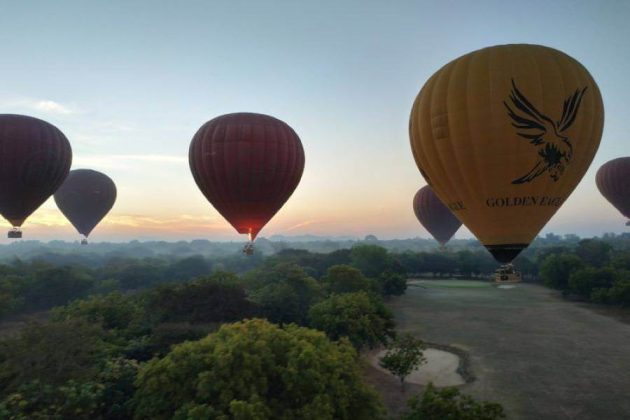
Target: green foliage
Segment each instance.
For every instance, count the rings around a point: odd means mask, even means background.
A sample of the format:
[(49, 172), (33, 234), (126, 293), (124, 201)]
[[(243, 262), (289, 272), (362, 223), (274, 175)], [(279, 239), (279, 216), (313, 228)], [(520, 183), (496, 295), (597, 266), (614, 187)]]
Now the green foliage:
[(186, 283), (175, 285), (161, 285), (147, 295), (147, 311), (154, 316), (159, 322), (178, 322), (201, 323), (224, 322), (233, 321), (254, 316), (256, 312), (256, 307), (247, 297), (245, 291), (242, 286), (238, 285), (239, 279), (232, 273), (216, 272), (209, 276)]
[(317, 281), (306, 274), (303, 268), (293, 264), (282, 264), (267, 266), (249, 273), (247, 283), (251, 289), (251, 299), (260, 306), (261, 314), (272, 322), (279, 323), (297, 323), (302, 325), (306, 323), (309, 308), (315, 302), (319, 300), (322, 294), (321, 287)]
[(375, 291), (376, 285), (369, 279), (365, 277), (359, 269), (346, 265), (334, 265), (327, 270), (326, 274), (322, 277), (321, 281), (328, 293), (349, 293), (361, 291)]
[(574, 272), (584, 267), (584, 264), (580, 258), (572, 254), (562, 253), (564, 254), (553, 254), (546, 257), (542, 262), (540, 269), (540, 275), (545, 285), (552, 288), (562, 290), (568, 289), (569, 276)]
[(622, 276), (618, 278), (610, 289), (608, 289), (607, 298), (609, 302), (620, 305), (625, 307), (630, 305), (630, 276), (627, 272), (623, 272)]
[(377, 245), (362, 244), (360, 245), (355, 245), (351, 250), (350, 257), (352, 266), (360, 270), (366, 277), (376, 277), (386, 270), (392, 268), (393, 262), (386, 249)]
[(196, 342), (187, 342), (176, 346), (165, 358), (153, 360), (143, 366), (136, 381), (137, 391), (134, 397), (136, 419), (169, 419), (208, 418), (229, 419), (382, 419), (382, 407), (374, 392), (361, 382), (361, 373), (355, 350), (345, 341), (334, 343), (328, 340), (323, 333), (290, 324), (283, 329), (264, 320), (256, 319), (222, 326), (218, 332)]
[(116, 330), (123, 331), (139, 323), (143, 315), (143, 308), (139, 303), (137, 298), (133, 296), (126, 296), (118, 292), (113, 292), (103, 296), (92, 296), (86, 299), (75, 301), (64, 307), (54, 308), (51, 315), (51, 319), (59, 321), (73, 319), (82, 319), (89, 323), (98, 323), (106, 330)]
[(609, 268), (598, 269), (593, 267), (587, 267), (571, 272), (568, 283), (570, 292), (585, 298), (590, 298), (593, 291), (602, 288), (608, 289), (613, 285), (616, 274), (614, 270)]
[(617, 251), (611, 258), (610, 266), (614, 268), (620, 270), (630, 270), (630, 252), (626, 251)]
[(168, 278), (167, 274), (168, 266), (165, 261), (145, 258), (146, 259), (112, 259), (103, 267), (99, 271), (99, 276), (104, 279), (116, 279), (122, 290), (133, 290), (145, 287), (149, 287), (166, 281)]
[(580, 241), (575, 251), (576, 255), (582, 259), (586, 264), (595, 267), (602, 267), (609, 262), (612, 249), (612, 245), (597, 239), (585, 239)]
[(59, 385), (71, 380), (82, 380), (91, 378), (97, 373), (97, 365), (106, 353), (106, 349), (102, 340), (103, 332), (99, 325), (87, 323), (81, 320), (71, 320), (60, 322), (53, 322), (42, 324), (32, 324), (24, 328), (18, 337), (7, 339), (0, 342), (0, 389), (6, 392), (16, 390), (21, 386), (35, 380), (43, 380), (52, 385)]
[(30, 279), (29, 284), (25, 285), (23, 292), (23, 299), (28, 309), (34, 310), (44, 309), (52, 306), (63, 305), (74, 299), (85, 296), (94, 284), (94, 281), (90, 274), (84, 269), (76, 266), (70, 267), (45, 267), (36, 271)]
[(430, 383), (421, 397), (415, 396), (408, 401), (408, 411), (401, 416), (401, 420), (496, 420), (506, 418), (503, 408), (500, 404), (485, 401), (481, 402), (475, 401), (472, 397), (460, 394), (460, 391), (454, 388), (437, 389)]
[(211, 264), (206, 259), (198, 255), (181, 259), (171, 264), (167, 271), (166, 275), (169, 279), (174, 280), (185, 281), (202, 276), (210, 275), (211, 269)]
[(134, 391), (133, 385), (138, 367), (134, 362), (123, 359), (107, 360), (102, 370), (93, 381), (81, 382), (70, 380), (59, 386), (54, 386), (39, 380), (34, 380), (28, 383), (21, 385), (17, 391), (6, 396), (0, 403), (0, 418), (17, 419), (92, 419), (96, 418), (117, 419), (130, 419), (132, 414), (129, 400)]
[(424, 346), (422, 341), (409, 334), (404, 334), (396, 339), (385, 355), (381, 357), (379, 362), (380, 366), (390, 371), (392, 374), (400, 379), (403, 390), (405, 378), (422, 364), (427, 363), (423, 355)]
[(399, 296), (404, 294), (407, 288), (407, 283), (406, 276), (389, 270), (387, 270), (380, 274), (377, 280), (381, 290), (381, 294), (384, 296)]
[(312, 306), (309, 312), (309, 326), (325, 332), (332, 340), (338, 340), (343, 337), (347, 337), (358, 350), (367, 347), (372, 348), (381, 344), (386, 344), (395, 334), (394, 330), (395, 326), (392, 313), (385, 307), (380, 299), (363, 291), (354, 293), (334, 294), (321, 302)]
[(20, 309), (21, 309), (24, 304), (24, 298), (20, 294), (20, 285), (24, 280), (20, 277), (12, 274), (6, 275), (0, 275), (0, 317), (15, 312)]
[(341, 264), (350, 264), (350, 249), (343, 249), (328, 253), (314, 253), (301, 249), (283, 249), (274, 255), (267, 258), (266, 264), (273, 265), (283, 263), (289, 263), (301, 266), (310, 275), (317, 278), (321, 277), (330, 266)]
[(161, 323), (156, 325), (152, 328), (150, 336), (144, 338), (135, 343), (137, 347), (128, 346), (126, 353), (128, 357), (132, 357), (139, 360), (148, 360), (155, 356), (161, 357), (168, 353), (174, 345), (187, 341), (198, 340), (217, 330), (221, 324), (220, 323), (194, 324), (181, 322), (177, 323)]
[(20, 387), (16, 392), (9, 395), (0, 403), (0, 418), (20, 420), (46, 420), (50, 419), (55, 420), (71, 419), (86, 420), (92, 419), (94, 414), (103, 410), (103, 394), (104, 390), (101, 384), (91, 382), (82, 383), (71, 380), (60, 386), (54, 386), (35, 380)]

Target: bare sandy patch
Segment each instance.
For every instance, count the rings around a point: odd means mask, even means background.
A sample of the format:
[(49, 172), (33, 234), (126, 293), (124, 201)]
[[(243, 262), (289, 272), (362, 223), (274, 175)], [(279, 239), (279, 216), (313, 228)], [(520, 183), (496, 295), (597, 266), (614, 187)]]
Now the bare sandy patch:
[[(442, 350), (432, 348), (428, 348), (423, 351), (426, 363), (422, 365), (405, 378), (405, 382), (421, 385), (426, 385), (431, 382), (438, 387), (456, 386), (464, 384), (466, 381), (457, 371), (461, 359), (455, 354)], [(379, 364), (379, 359), (385, 355), (388, 350), (384, 350), (371, 354), (369, 358), (369, 363), (378, 370), (391, 375), (389, 371), (383, 368)]]

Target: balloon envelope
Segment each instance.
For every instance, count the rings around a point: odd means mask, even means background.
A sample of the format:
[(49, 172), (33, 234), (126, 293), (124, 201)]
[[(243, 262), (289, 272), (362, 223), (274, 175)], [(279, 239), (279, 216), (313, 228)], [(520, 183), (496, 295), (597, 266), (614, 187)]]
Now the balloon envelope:
[(209, 121), (198, 130), (191, 142), (189, 152), (189, 161), (192, 174), (198, 186), (207, 199), (217, 210), (240, 234), (251, 234), (252, 240), (289, 198), (297, 186), (302, 176), (305, 158), (301, 141), (292, 128), (282, 121), (267, 115), (251, 113), (236, 113), (220, 116)]
[(68, 174), (72, 159), (72, 153), (70, 144), (62, 132), (54, 126), (42, 120), (27, 116), (19, 115), (1, 114), (0, 122), (0, 214), (15, 227), (21, 226), (27, 217), (31, 214), (54, 193), (63, 182)]
[(609, 161), (600, 167), (596, 175), (596, 185), (603, 196), (626, 218), (630, 219), (630, 157), (623, 157)]
[(114, 182), (105, 174), (90, 169), (79, 169), (71, 171), (63, 184), (54, 195), (55, 202), (61, 211), (77, 230), (81, 234), (87, 237), (96, 226), (112, 208), (115, 202), (117, 194)]
[(575, 188), (589, 166), (599, 145), (603, 127), (603, 105), (599, 89), (588, 71), (578, 62), (562, 52), (542, 46), (521, 44), (490, 47), (467, 54), (447, 64), (428, 80), (415, 100), (410, 119), (410, 139), (415, 160), (422, 174), (438, 196), (500, 262), (510, 262), (529, 244)]
[(420, 222), (442, 246), (450, 240), (462, 224), (434, 193), (430, 186), (427, 185), (418, 190), (414, 197), (413, 204), (413, 208), (416, 216)]

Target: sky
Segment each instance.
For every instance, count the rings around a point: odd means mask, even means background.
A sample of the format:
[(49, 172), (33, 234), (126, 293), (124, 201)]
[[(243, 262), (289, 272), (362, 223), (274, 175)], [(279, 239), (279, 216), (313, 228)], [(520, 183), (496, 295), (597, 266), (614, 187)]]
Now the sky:
[[(541, 232), (589, 236), (625, 230), (623, 217), (598, 193), (593, 178), (598, 167), (609, 159), (629, 154), (630, 138), (627, 128), (630, 111), (630, 2), (626, 1), (336, 1), (101, 1), (0, 1), (0, 112), (25, 114), (44, 119), (61, 128), (73, 146), (73, 169), (90, 168), (106, 173), (117, 183), (118, 200), (110, 213), (90, 236), (96, 241), (167, 239), (243, 240), (204, 198), (194, 183), (188, 164), (188, 147), (193, 134), (205, 121), (229, 112), (257, 112), (275, 116), (291, 125), (301, 138), (306, 153), (305, 175), (291, 198), (260, 234), (348, 236), (362, 237), (370, 233), (382, 238), (430, 237), (415, 218), (411, 206), (413, 195), (424, 183), (412, 157), (408, 135), (408, 120), (412, 102), (425, 81), (444, 64), (470, 51), (497, 44), (530, 43), (552, 46), (574, 57), (590, 71), (603, 93), (606, 117), (603, 139), (593, 164), (576, 190)], [(50, 199), (24, 223), (25, 238), (45, 240), (79, 238)], [(471, 237), (463, 227), (455, 237)]]

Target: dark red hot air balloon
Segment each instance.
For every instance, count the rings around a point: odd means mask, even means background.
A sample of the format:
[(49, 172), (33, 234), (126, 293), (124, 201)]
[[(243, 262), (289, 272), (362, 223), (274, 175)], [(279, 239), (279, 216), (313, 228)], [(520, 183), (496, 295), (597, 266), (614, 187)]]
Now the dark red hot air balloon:
[[(189, 150), (189, 163), (195, 182), (208, 200), (227, 221), (241, 234), (249, 234), (252, 242), (259, 232), (284, 204), (296, 188), (302, 176), (305, 160), (303, 148), (299, 137), (291, 127), (282, 121), (267, 115), (251, 113), (235, 113), (217, 117), (204, 124), (193, 137)], [(243, 250), (251, 254), (251, 247)]]
[[(625, 217), (630, 219), (630, 157), (622, 157), (609, 161), (600, 167), (596, 175), (596, 184), (602, 195)], [(630, 226), (630, 220), (625, 224)]]
[(87, 244), (87, 238), (96, 226), (112, 208), (116, 200), (117, 192), (114, 182), (106, 175), (100, 172), (88, 169), (80, 169), (71, 171), (62, 185), (54, 195), (55, 202), (61, 211), (83, 237), (82, 244)]
[(9, 237), (16, 238), (21, 237), (20, 227), (28, 217), (56, 191), (68, 174), (72, 159), (71, 146), (64, 134), (56, 127), (42, 120), (22, 115), (0, 114), (0, 214), (11, 223), (14, 229), (9, 232)]
[(416, 216), (420, 222), (439, 243), (443, 246), (450, 240), (462, 224), (444, 204), (440, 200), (428, 185), (421, 188), (414, 196), (413, 205), (414, 211)]

